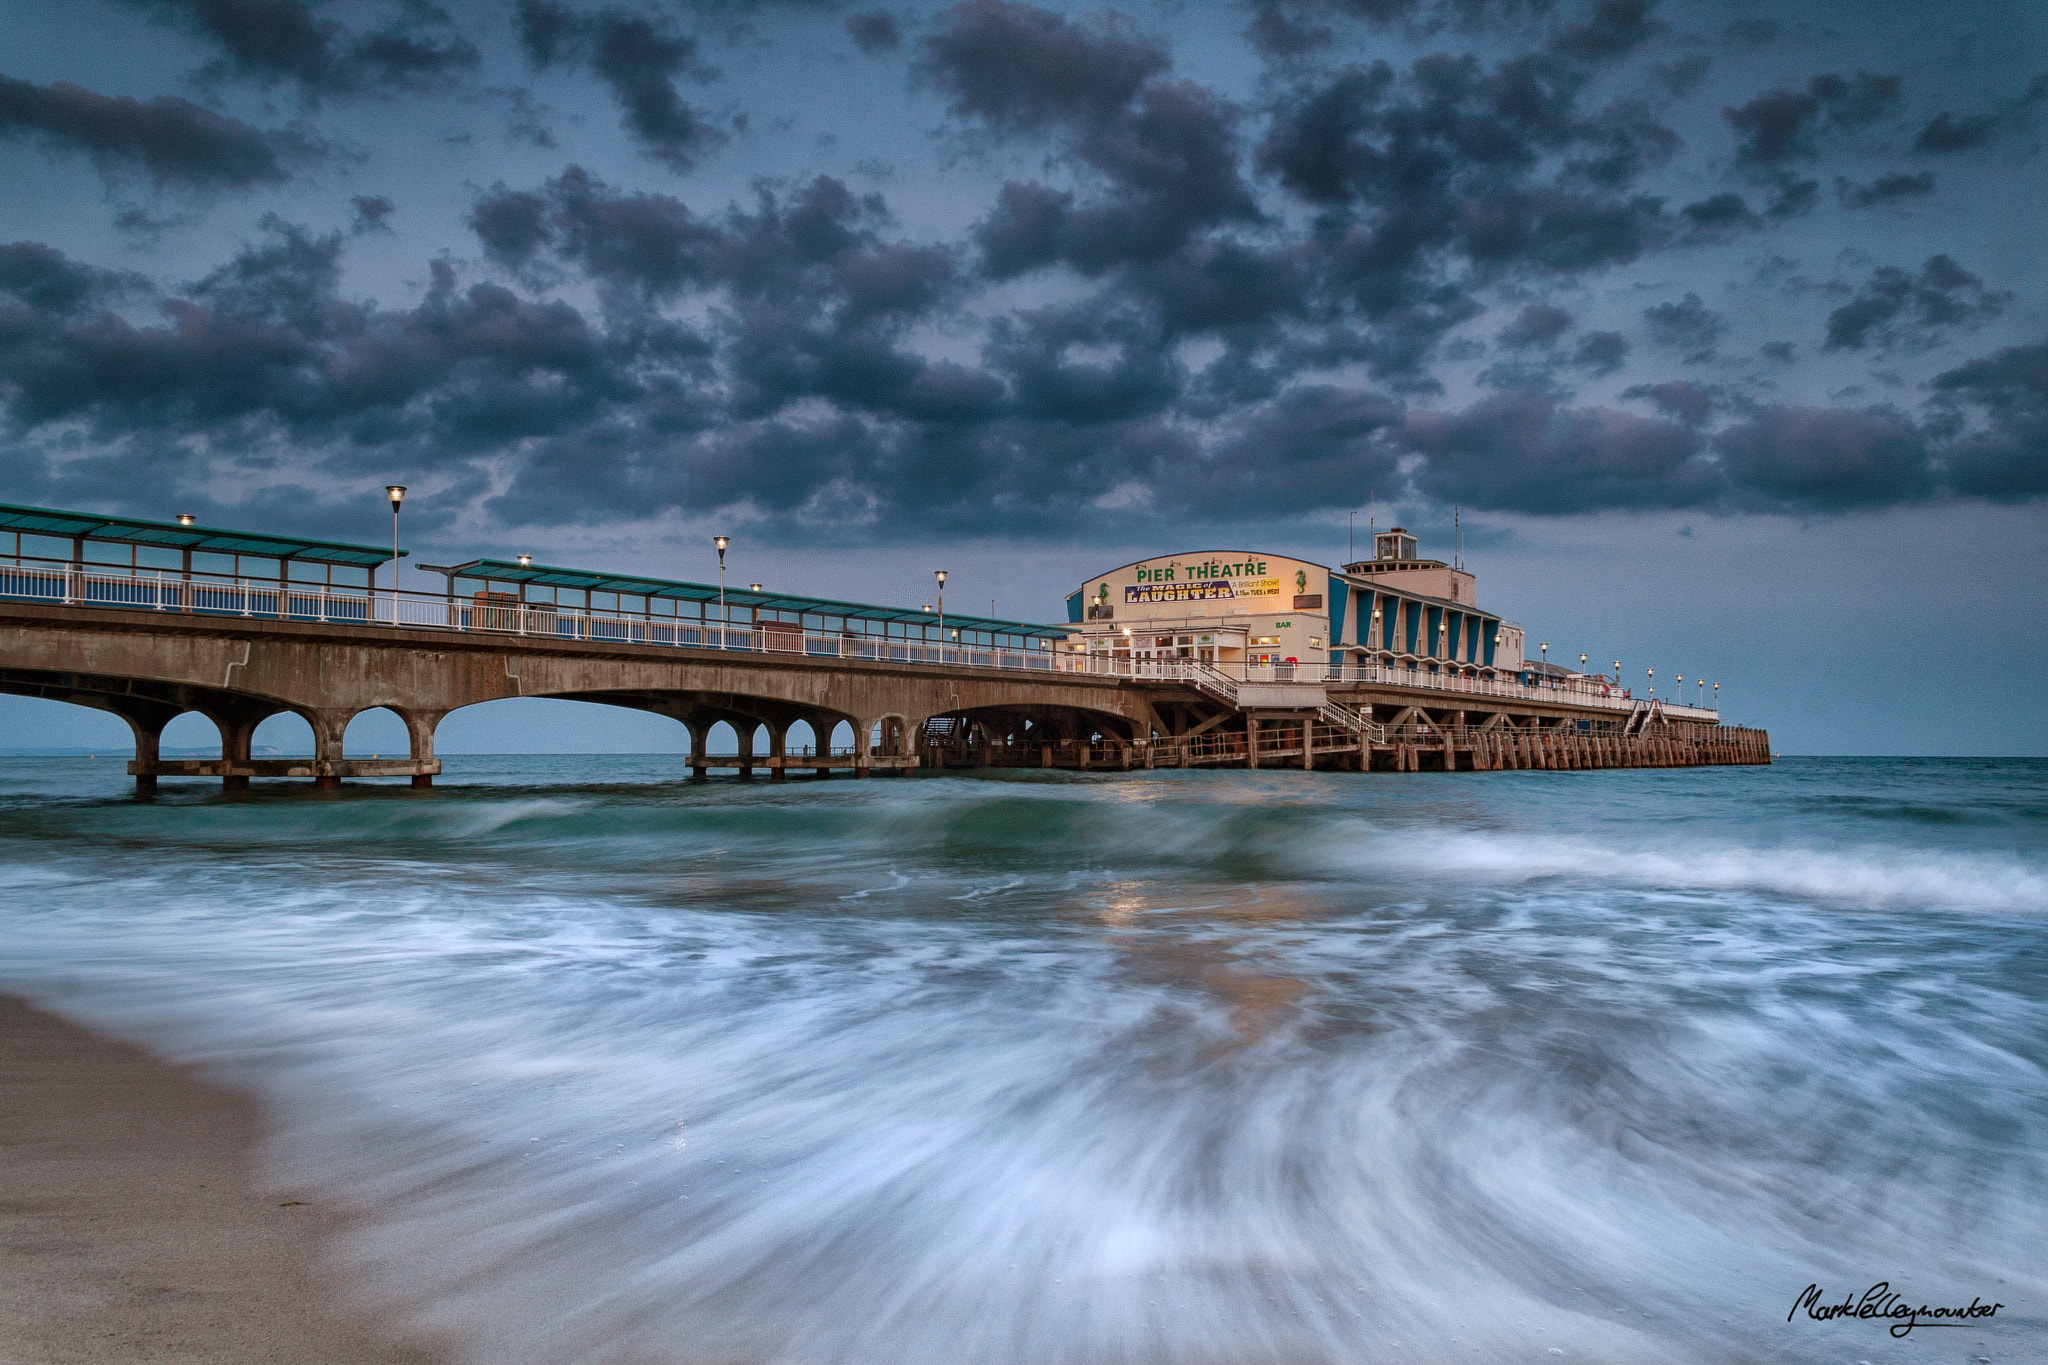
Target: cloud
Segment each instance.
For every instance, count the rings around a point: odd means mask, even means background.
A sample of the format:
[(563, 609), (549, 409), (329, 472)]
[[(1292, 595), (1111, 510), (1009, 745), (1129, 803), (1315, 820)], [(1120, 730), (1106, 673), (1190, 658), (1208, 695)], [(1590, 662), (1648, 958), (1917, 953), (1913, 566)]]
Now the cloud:
[(1985, 290), (1982, 279), (1964, 270), (1945, 254), (1927, 259), (1918, 275), (1893, 267), (1876, 268), (1851, 301), (1829, 313), (1825, 349), (1923, 350), (1936, 344), (1945, 328), (1974, 326), (1999, 314), (2012, 295)]
[(396, 13), (380, 27), (359, 31), (317, 15), (307, 0), (120, 0), (129, 6), (222, 48), (223, 55), (200, 72), (203, 80), (241, 79), (263, 85), (294, 84), (307, 99), (358, 94), (381, 89), (419, 89), (479, 66), (479, 51), (456, 30), (444, 10), (426, 0), (408, 0), (386, 7)]
[(1948, 483), (1958, 494), (2015, 502), (2048, 494), (2048, 342), (2008, 348), (1938, 375), (1933, 382), (1937, 432), (1950, 440), (1944, 453)]
[(624, 112), (623, 125), (641, 141), (651, 155), (678, 171), (688, 170), (705, 150), (723, 141), (726, 136), (680, 96), (674, 78), (687, 71), (700, 80), (713, 74), (696, 62), (696, 42), (655, 18), (612, 7), (586, 14), (540, 0), (519, 0), (517, 11), (518, 36), (532, 66), (538, 71), (557, 64), (584, 63), (609, 86)]
[(313, 150), (297, 135), (267, 133), (179, 98), (164, 95), (145, 102), (126, 96), (108, 96), (62, 81), (44, 87), (0, 75), (0, 136), (34, 140), (50, 154), (83, 153), (108, 176), (140, 171), (158, 185), (203, 190), (239, 189), (286, 180), (285, 162)]
[(1599, 376), (1611, 373), (1621, 368), (1629, 349), (1627, 341), (1620, 333), (1612, 331), (1596, 331), (1583, 336), (1572, 363)]
[(1561, 309), (1542, 304), (1527, 305), (1500, 333), (1498, 339), (1501, 345), (1512, 348), (1525, 348), (1535, 346), (1547, 346), (1555, 342), (1572, 324), (1571, 315)]
[(1682, 380), (1647, 385), (1636, 385), (1624, 391), (1622, 397), (1626, 399), (1647, 399), (1666, 415), (1695, 428), (1706, 424), (1725, 399), (1720, 389)]
[(389, 198), (379, 195), (358, 195), (352, 197), (351, 202), (354, 212), (351, 233), (355, 235), (391, 231), (386, 220), (396, 207)]
[(1700, 460), (1702, 441), (1689, 427), (1604, 408), (1566, 409), (1544, 393), (1501, 393), (1458, 413), (1409, 412), (1402, 434), (1403, 442), (1428, 460), (1415, 476), (1416, 490), (1438, 501), (1494, 510), (1555, 514), (1614, 508), (1690, 507), (1712, 499), (1719, 490), (1711, 470)]
[(1830, 73), (1813, 77), (1803, 92), (1782, 88), (1757, 96), (1741, 107), (1724, 109), (1724, 118), (1738, 135), (1736, 158), (1739, 165), (1769, 167), (1817, 156), (1824, 138), (1865, 128), (1889, 112), (1898, 102), (1901, 84), (1899, 77), (1858, 71), (1852, 78)]
[(873, 11), (849, 15), (845, 21), (845, 28), (852, 41), (862, 52), (872, 56), (896, 50), (901, 46), (901, 34), (896, 19), (885, 11)]
[(1777, 509), (1833, 512), (1920, 500), (1935, 489), (1925, 435), (1902, 415), (1885, 409), (1857, 411), (1803, 407), (1773, 407), (1719, 433), (1712, 442), (1733, 487), (1752, 504)]
[(2008, 99), (1990, 111), (1960, 117), (1946, 110), (1940, 111), (1921, 128), (1912, 147), (1916, 152), (1939, 155), (1970, 151), (1986, 145), (2003, 129), (2019, 124), (2031, 106), (2048, 99), (2048, 74), (2035, 79), (2018, 96)]
[(953, 115), (1014, 133), (1056, 126), (1085, 129), (1114, 118), (1129, 105), (1145, 82), (1166, 70), (1170, 63), (1162, 48), (1138, 36), (1121, 16), (1108, 13), (1079, 24), (1053, 12), (1004, 0), (971, 0), (940, 13), (922, 47), (917, 70), (951, 97)]
[(1701, 363), (1712, 358), (1719, 339), (1729, 330), (1726, 318), (1705, 305), (1696, 293), (1688, 292), (1681, 301), (1645, 308), (1642, 315), (1653, 340), (1664, 346), (1685, 351), (1683, 364)]
[(1836, 178), (1837, 195), (1845, 208), (1865, 208), (1909, 198), (1924, 197), (1933, 194), (1935, 182), (1932, 171), (1917, 174), (1895, 173), (1882, 176), (1867, 185), (1858, 185), (1841, 176)]
[(995, 0), (975, 0), (943, 12), (920, 48), (919, 76), (949, 94), (953, 113), (1003, 137), (1051, 136), (1076, 174), (1077, 190), (1013, 181), (1002, 188), (989, 215), (973, 229), (989, 279), (1009, 279), (1061, 262), (1091, 276), (1129, 265), (1160, 262), (1189, 246), (1199, 233), (1228, 224), (1256, 224), (1263, 216), (1239, 169), (1236, 130), (1240, 111), (1212, 91), (1191, 83), (1163, 78), (1169, 64), (1165, 52), (1110, 15), (1082, 24), (1034, 7)]

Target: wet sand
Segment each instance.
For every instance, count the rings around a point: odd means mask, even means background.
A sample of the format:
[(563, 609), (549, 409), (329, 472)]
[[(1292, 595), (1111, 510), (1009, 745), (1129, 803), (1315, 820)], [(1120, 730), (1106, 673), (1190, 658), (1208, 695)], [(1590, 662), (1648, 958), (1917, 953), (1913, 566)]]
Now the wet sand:
[(255, 1176), (258, 1113), (253, 1102), (127, 1045), (113, 1042), (0, 995), (0, 1365), (69, 1365), (73, 1362), (201, 1361), (217, 1365), (444, 1365), (447, 1357), (426, 1343), (405, 1340), (369, 1315), (351, 1310), (332, 1288), (321, 1251), (344, 1224), (340, 1211), (323, 1208), (308, 1195), (262, 1189)]

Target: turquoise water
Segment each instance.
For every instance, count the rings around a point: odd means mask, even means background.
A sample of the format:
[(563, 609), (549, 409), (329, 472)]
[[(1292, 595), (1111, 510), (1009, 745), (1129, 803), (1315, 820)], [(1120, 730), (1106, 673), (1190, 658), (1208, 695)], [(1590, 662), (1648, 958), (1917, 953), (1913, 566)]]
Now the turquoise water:
[[(455, 758), (434, 792), (367, 784), (327, 794), (280, 782), (234, 798), (196, 781), (135, 802), (116, 762), (0, 759), (0, 986), (256, 1089), (274, 1121), (273, 1173), (369, 1211), (345, 1252), (350, 1282), (495, 1361), (884, 1362), (1835, 1361), (2038, 1360), (2048, 1324), (2048, 761), (1787, 760), (1771, 768), (1447, 775), (1195, 773), (692, 783), (669, 757)], [(1995, 1320), (1890, 1339), (1880, 1323), (1785, 1321), (1809, 1282), (1838, 1299), (1882, 1279), (1924, 1303), (2003, 1301)]]

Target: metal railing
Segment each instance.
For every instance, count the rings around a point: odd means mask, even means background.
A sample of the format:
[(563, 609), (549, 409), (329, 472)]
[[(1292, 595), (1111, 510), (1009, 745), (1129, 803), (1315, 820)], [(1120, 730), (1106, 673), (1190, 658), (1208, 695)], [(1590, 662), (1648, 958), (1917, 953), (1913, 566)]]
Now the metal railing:
[(778, 653), (850, 660), (1052, 672), (1064, 665), (1051, 650), (1021, 650), (963, 644), (942, 644), (852, 633), (821, 633), (779, 623), (725, 624), (649, 614), (636, 615), (551, 604), (484, 601), (415, 592), (340, 588), (162, 571), (108, 572), (48, 565), (0, 564), (0, 598), (190, 614), (326, 623), (396, 625), (404, 628), (755, 653)]

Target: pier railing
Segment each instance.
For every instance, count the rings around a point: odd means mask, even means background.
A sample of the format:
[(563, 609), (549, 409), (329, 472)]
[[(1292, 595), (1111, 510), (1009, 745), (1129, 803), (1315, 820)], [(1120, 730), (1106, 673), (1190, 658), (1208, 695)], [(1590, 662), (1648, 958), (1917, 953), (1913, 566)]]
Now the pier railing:
[[(412, 629), (844, 659), (854, 661), (1072, 673), (1189, 684), (1234, 703), (1241, 684), (1372, 684), (1629, 712), (1654, 710), (1654, 718), (1718, 723), (1718, 710), (1633, 698), (1614, 685), (1587, 678), (1552, 680), (1531, 686), (1511, 679), (1374, 664), (1242, 664), (946, 643), (859, 633), (806, 631), (793, 623), (733, 623), (543, 603), (476, 600), (436, 593), (366, 589), (162, 570), (23, 561), (0, 564), (0, 598), (144, 611), (352, 625), (392, 625)], [(1328, 701), (1321, 719), (1350, 727), (1349, 709)]]

